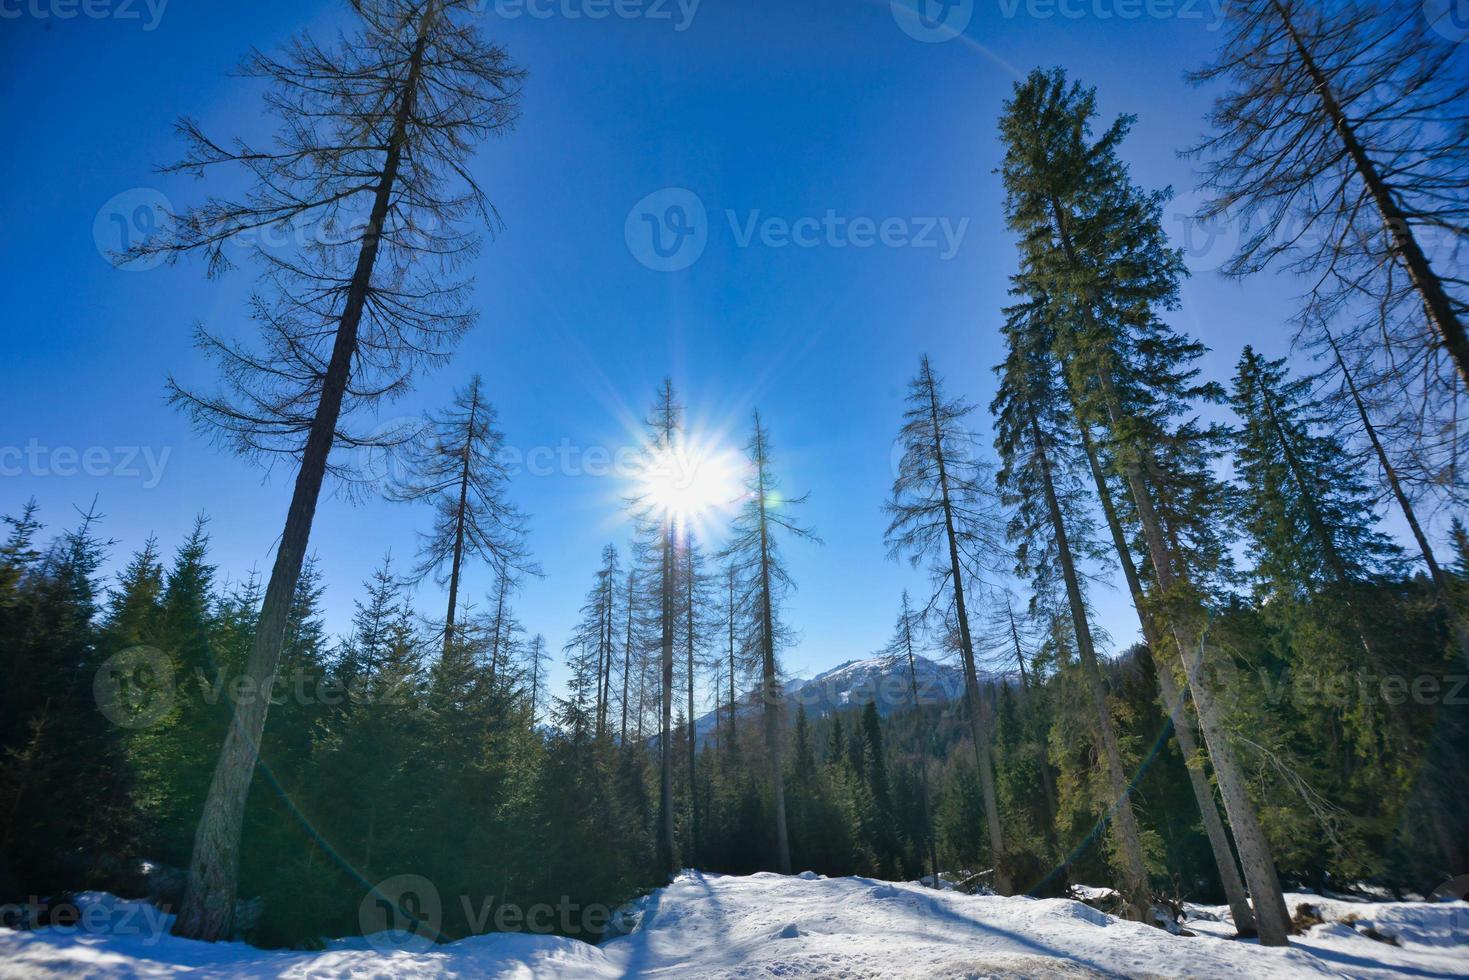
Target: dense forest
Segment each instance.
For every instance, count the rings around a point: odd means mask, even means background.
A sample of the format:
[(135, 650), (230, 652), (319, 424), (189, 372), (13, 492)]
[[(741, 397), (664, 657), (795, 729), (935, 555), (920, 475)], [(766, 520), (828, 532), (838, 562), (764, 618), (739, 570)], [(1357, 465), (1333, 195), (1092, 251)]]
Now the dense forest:
[[(435, 941), (499, 928), (486, 907), (573, 906), (551, 930), (596, 940), (611, 909), (684, 869), (946, 879), (1003, 894), (1062, 895), (1074, 883), (1114, 887), (1113, 913), (1148, 922), (1181, 898), (1228, 902), (1238, 930), (1279, 946), (1293, 930), (1281, 891), (1290, 886), (1425, 893), (1469, 865), (1469, 547), (1460, 412), (1469, 384), (1461, 247), (1469, 209), (1469, 82), (1457, 53), (1398, 4), (1236, 3), (1217, 59), (1194, 79), (1220, 92), (1198, 158), (1211, 202), (1199, 220), (1232, 216), (1250, 229), (1226, 272), (1241, 277), (1284, 268), (1309, 286), (1267, 331), (1295, 330), (1300, 356), (1272, 360), (1245, 346), (1230, 378), (1201, 374), (1202, 343), (1177, 327), (1184, 256), (1163, 228), (1171, 189), (1138, 186), (1128, 167), (1130, 117), (1103, 118), (1093, 90), (1054, 68), (1017, 80), (999, 121), (1006, 235), (1015, 246), (1010, 305), (974, 314), (1002, 342), (1000, 363), (937, 363), (915, 349), (897, 436), (887, 532), (871, 553), (926, 571), (927, 591), (892, 595), (893, 633), (871, 640), (897, 671), (879, 697), (823, 714), (790, 702), (781, 657), (800, 637), (783, 612), (795, 587), (786, 551), (821, 546), (799, 488), (782, 489), (779, 391), (748, 420), (728, 526), (711, 536), (685, 477), (703, 461), (672, 380), (651, 394), (622, 540), (605, 543), (570, 637), (546, 637), (516, 612), (521, 587), (537, 575), (533, 521), (519, 507), (492, 392), (471, 372), (440, 412), (398, 431), (372, 427), (380, 407), (444, 361), (476, 319), (461, 276), (495, 210), (468, 165), (477, 146), (512, 130), (525, 71), (479, 33), (460, 0), (379, 0), (354, 4), (358, 36), (248, 59), (281, 126), (266, 148), (208, 134), (185, 118), (180, 174), (244, 173), (249, 189), (183, 210), (174, 236), (137, 245), (133, 259), (201, 260), (211, 275), (228, 271), (221, 245), (242, 231), (310, 218), (350, 229), (289, 259), (261, 257), (253, 340), (201, 333), (222, 380), (212, 392), (169, 381), (171, 400), (225, 450), (292, 469), (293, 491), (268, 573), (215, 565), (207, 504), (183, 540), (112, 541), (102, 500), (78, 516), (49, 501), (14, 502), (0, 562), (0, 904), (90, 888), (151, 897), (178, 913), (178, 935), (299, 947), (364, 929), (363, 911), (401, 875), (427, 879), (445, 899)], [(357, 583), (324, 581), (311, 555), (310, 528), (324, 485), (352, 482), (414, 510), (424, 528), (418, 555), (387, 555)], [(1096, 623), (1091, 595), (1111, 583), (1126, 591), (1144, 642), (1116, 652)], [(963, 691), (950, 699), (920, 693), (919, 662), (955, 663)], [(355, 590), (351, 629), (333, 636), (321, 610), (325, 590)], [(980, 376), (997, 384), (992, 404), (977, 408), (949, 391)], [(350, 462), (392, 455), (394, 479), (374, 486)], [(471, 600), (463, 583), (471, 568), (494, 578), (491, 594)]]

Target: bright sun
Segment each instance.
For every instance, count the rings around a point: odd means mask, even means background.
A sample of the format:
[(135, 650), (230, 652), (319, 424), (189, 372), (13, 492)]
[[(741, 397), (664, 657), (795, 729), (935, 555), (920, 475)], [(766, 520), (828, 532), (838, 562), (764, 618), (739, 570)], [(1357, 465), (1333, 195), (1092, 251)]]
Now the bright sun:
[(697, 522), (713, 512), (730, 508), (742, 492), (738, 462), (733, 453), (695, 444), (656, 451), (638, 475), (642, 496), (661, 514), (681, 525)]

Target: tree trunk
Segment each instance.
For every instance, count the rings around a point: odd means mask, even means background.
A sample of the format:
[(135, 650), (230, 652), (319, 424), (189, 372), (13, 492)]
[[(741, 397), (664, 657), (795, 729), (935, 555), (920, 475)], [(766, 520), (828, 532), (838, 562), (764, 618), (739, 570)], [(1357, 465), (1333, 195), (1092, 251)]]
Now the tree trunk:
[(1416, 513), (1399, 480), (1396, 469), (1388, 457), (1368, 413), (1363, 399), (1332, 334), (1328, 328), (1325, 333), (1366, 434), (1386, 477), (1391, 491), (1403, 514), (1423, 557), (1440, 598), (1446, 602), (1450, 594), (1449, 583), (1417, 518)]
[(1462, 383), (1469, 387), (1469, 338), (1441, 279), (1433, 270), (1402, 210), (1394, 198), (1391, 190), (1358, 138), (1327, 78), (1296, 28), (1288, 12), (1279, 0), (1270, 0), (1314, 84), (1321, 103), (1358, 175), (1365, 184), (1393, 245), (1393, 249), (1406, 268), (1411, 282), (1421, 298), (1427, 319), (1453, 360)]
[(766, 514), (765, 465), (764, 449), (760, 442), (759, 424), (757, 415), (756, 432), (759, 501), (760, 555), (760, 578), (762, 625), (761, 634), (765, 732), (771, 772), (777, 850), (780, 874), (791, 875), (791, 861), (788, 835), (780, 731), (780, 694), (774, 653), (773, 606), (771, 586), (768, 530)]
[[(928, 774), (928, 756), (926, 752), (919, 759), (921, 799), (925, 820), (925, 830), (927, 841), (927, 847), (932, 873), (932, 888), (939, 888), (939, 868), (936, 850), (936, 835), (934, 830)], [(907, 593), (904, 592), (903, 627), (904, 644), (910, 671), (910, 683), (915, 713), (921, 712), (919, 700), (915, 661), (913, 650), (910, 615), (907, 603)]]
[[(1206, 630), (1193, 598), (1177, 596), (1180, 582), (1149, 492), (1136, 460), (1124, 462), (1125, 476), (1136, 507), (1161, 594), (1172, 599), (1184, 598), (1190, 608), (1173, 611), (1168, 618), (1193, 695), (1201, 728), (1239, 852), (1244, 874), (1255, 903), (1256, 923), (1262, 946), (1287, 946), (1291, 921), (1270, 848), (1250, 797), (1243, 768), (1237, 758), (1217, 706), (1212, 681), (1202, 653)], [(1119, 401), (1108, 372), (1099, 373), (1110, 421), (1115, 431), (1122, 423)]]
[(696, 757), (695, 690), (695, 633), (694, 584), (695, 570), (691, 534), (686, 527), (685, 534), (686, 568), (685, 598), (686, 602), (686, 693), (688, 706), (687, 713), (687, 762), (689, 786), (689, 850), (691, 865), (697, 861), (698, 847), (698, 807), (695, 776)]
[(498, 579), (496, 611), (493, 623), (491, 651), (490, 650), (489, 678), (490, 688), (493, 693), (498, 670), (498, 663), (504, 625), (506, 594), (509, 585), (507, 575), (502, 570)]
[(728, 585), (728, 663), (729, 722), (730, 728), (729, 743), (732, 750), (737, 745), (736, 722), (736, 703), (735, 622), (735, 588), (734, 573), (730, 570)]
[(1041, 473), (1044, 494), (1063, 575), (1074, 632), (1097, 724), (1097, 735), (1105, 762), (1112, 799), (1108, 816), (1124, 861), (1125, 893), (1138, 921), (1148, 921), (1151, 902), (1136, 817), (1131, 804), (1130, 785), (1111, 715), (1065, 525), (1054, 486), (1049, 457), (1038, 422), (1032, 413), (1030, 426)]
[(953, 518), (934, 378), (925, 359), (924, 378), (930, 401), (934, 451), (940, 485), (956, 614), (960, 635), (961, 657), (965, 674), (966, 705), (975, 746), (982, 795), (984, 802), (997, 890), (1006, 896), (1014, 891), (1006, 864), (1004, 838), (1000, 817), (988, 733), (987, 715), (979, 686), (965, 601), (962, 573)]
[(672, 778), (672, 737), (674, 590), (674, 562), (673, 545), (675, 533), (669, 518), (665, 517), (662, 538), (661, 623), (661, 699), (659, 853), (661, 863), (671, 876), (679, 870), (675, 839), (675, 820)]
[(634, 595), (635, 585), (635, 575), (630, 570), (628, 579), (627, 594), (627, 608), (624, 650), (624, 666), (622, 684), (620, 735), (620, 744), (627, 745), (628, 716), (629, 679), (631, 663)]
[(476, 382), (473, 391), (469, 419), (466, 430), (459, 490), (458, 506), (455, 518), (455, 541), (452, 554), (451, 571), (448, 592), (443, 655), (447, 660), (451, 655), (457, 602), (462, 566), (467, 500), (470, 472), (471, 454), (475, 417), (477, 411), (479, 390)]
[[(428, 31), (437, 8), (431, 4), (424, 10), (389, 140), (381, 178), (348, 291), (308, 437), (244, 673), (255, 692), (270, 692), (285, 640), (291, 604), (308, 546), (309, 536), (357, 346), (358, 331), (397, 176), (407, 127), (420, 78)], [(256, 695), (237, 703), (231, 698), (232, 715), (196, 832), (186, 891), (172, 933), (182, 937), (210, 941), (226, 940), (232, 935), (242, 822), (271, 699)]]
[(1439, 564), (1407, 494), (1371, 420), (1362, 397), (1331, 332), (1328, 328), (1325, 333), (1366, 434), (1386, 477), (1390, 489), (1404, 517), (1419, 548), (1435, 587), (1439, 604), (1452, 624), (1455, 643), (1461, 656), (1469, 667), (1469, 623), (1453, 601), (1452, 589), (1447, 575)]
[(1154, 623), (1148, 613), (1140, 580), (1088, 427), (1078, 416), (1082, 440), (1098, 495), (1136, 612), (1155, 667), (1161, 697), (1172, 722), (1174, 734), (1185, 761), (1191, 785), (1237, 932), (1248, 938), (1257, 934), (1255, 922), (1231, 847), (1230, 840), (1219, 814), (1212, 789), (1203, 770), (1195, 724), (1174, 679), (1171, 667), (1164, 661), (1163, 644), (1159, 642)]
[[(1150, 449), (1118, 442), (1127, 455), (1119, 461), (1134, 502), (1150, 556), (1159, 593), (1172, 604), (1167, 620), (1184, 666), (1226, 812), (1236, 840), (1245, 877), (1255, 901), (1256, 922), (1262, 946), (1287, 946), (1290, 918), (1270, 848), (1249, 795), (1242, 765), (1238, 761), (1216, 702), (1210, 674), (1204, 662), (1203, 649), (1207, 631), (1205, 613), (1194, 596), (1179, 593), (1182, 583), (1142, 471), (1140, 460), (1151, 460)], [(1110, 351), (1104, 350), (1091, 370), (1101, 390), (1110, 430), (1115, 435), (1126, 430), (1121, 403), (1111, 376)], [(1050, 201), (1059, 242), (1070, 265), (1076, 269), (1079, 265), (1059, 202), (1053, 196)], [(1096, 333), (1095, 313), (1088, 303), (1081, 310), (1090, 332)]]

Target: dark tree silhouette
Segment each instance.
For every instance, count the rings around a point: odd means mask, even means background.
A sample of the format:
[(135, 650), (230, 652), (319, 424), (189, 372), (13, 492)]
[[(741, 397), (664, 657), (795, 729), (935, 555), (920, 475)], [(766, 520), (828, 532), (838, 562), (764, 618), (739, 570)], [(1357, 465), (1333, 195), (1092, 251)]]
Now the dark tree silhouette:
[(409, 476), (388, 491), (396, 500), (428, 502), (435, 508), (433, 531), (424, 536), (415, 581), (448, 565), (444, 644), (446, 652), (454, 641), (457, 609), (465, 557), (475, 557), (490, 565), (497, 574), (538, 574), (525, 546), (526, 518), (508, 497), (509, 473), (503, 454), (504, 436), (495, 426), (496, 412), (483, 395), (480, 377), (476, 374), (465, 389), (456, 393), (452, 409), (432, 418), (429, 427), (416, 439), (409, 455)]
[[(188, 118), (178, 124), (189, 150), (169, 171), (199, 175), (215, 169), (242, 169), (250, 187), (239, 199), (214, 198), (175, 217), (176, 236), (141, 244), (132, 255), (204, 253), (211, 275), (228, 268), (227, 243), (256, 229), (321, 228), (307, 245), (286, 254), (256, 250), (264, 275), (251, 309), (263, 336), (259, 349), (200, 333), (200, 342), (220, 364), (226, 390), (209, 396), (172, 382), (173, 400), (226, 445), (249, 456), (285, 456), (299, 468), (245, 672), (255, 690), (268, 690), (279, 661), (313, 518), (334, 447), (382, 444), (390, 439), (358, 437), (344, 428), (345, 417), (405, 391), (417, 366), (440, 358), (473, 321), (465, 283), (451, 274), (479, 245), (467, 219), (494, 224), (496, 213), (468, 167), (475, 145), (513, 125), (522, 74), (501, 48), (483, 40), (472, 21), (472, 0), (357, 0), (357, 32), (328, 48), (303, 35), (277, 57), (252, 51), (243, 71), (268, 83), (267, 110), (281, 122), (271, 146), (216, 141)], [(213, 941), (231, 936), (242, 820), (269, 702), (254, 698), (234, 706), (233, 717), (198, 827), (186, 894), (173, 930), (179, 935)]]

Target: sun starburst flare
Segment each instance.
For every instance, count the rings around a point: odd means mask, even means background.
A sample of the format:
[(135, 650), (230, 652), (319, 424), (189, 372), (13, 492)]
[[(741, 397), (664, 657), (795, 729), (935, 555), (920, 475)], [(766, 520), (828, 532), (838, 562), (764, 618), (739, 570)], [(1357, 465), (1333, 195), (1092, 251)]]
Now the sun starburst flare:
[(732, 510), (743, 493), (743, 459), (733, 451), (709, 442), (692, 439), (670, 447), (655, 447), (646, 454), (646, 462), (636, 475), (639, 496), (655, 514), (695, 533), (698, 537), (707, 538), (719, 516)]

